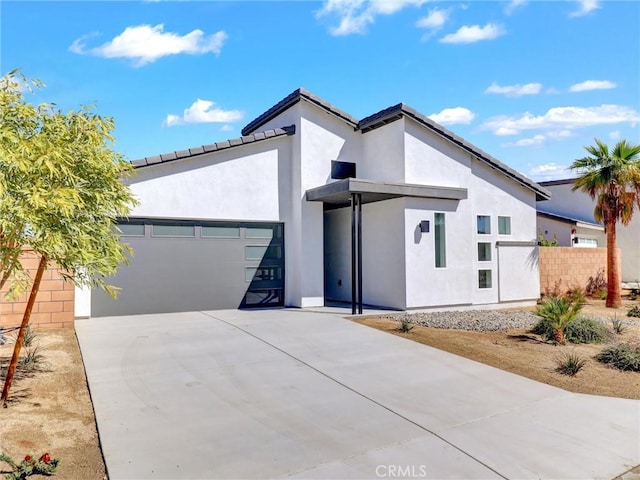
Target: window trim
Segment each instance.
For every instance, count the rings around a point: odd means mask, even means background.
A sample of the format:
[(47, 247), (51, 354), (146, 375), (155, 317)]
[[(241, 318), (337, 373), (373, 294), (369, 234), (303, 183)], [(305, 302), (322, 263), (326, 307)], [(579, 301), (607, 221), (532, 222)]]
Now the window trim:
[[(498, 218), (498, 235), (508, 236), (512, 235), (512, 233), (511, 216), (499, 215)], [(501, 225), (500, 220), (503, 219), (508, 219), (508, 233), (502, 233), (501, 230)]]
[[(447, 268), (446, 239), (446, 216), (444, 212), (434, 212), (434, 258), (435, 268), (440, 269)], [(441, 217), (441, 224), (437, 221)]]
[[(492, 270), (494, 269), (488, 268), (482, 268), (477, 270), (478, 274), (477, 275), (477, 289), (480, 290), (490, 290), (494, 288), (493, 283), (493, 277)], [(489, 272), (489, 277), (490, 283), (489, 287), (485, 286), (484, 287), (480, 285), (480, 273), (483, 272)]]
[[(478, 249), (477, 250), (477, 261), (480, 263), (488, 263), (493, 261), (492, 248), (492, 242), (482, 242), (481, 241), (477, 242), (477, 244)], [(489, 259), (487, 260), (480, 259), (480, 245), (488, 245)]]
[[(491, 235), (492, 233), (491, 219), (491, 215), (476, 214), (476, 234), (479, 235)], [(479, 232), (480, 228), (479, 221), (481, 217), (489, 218), (488, 219), (488, 227), (489, 231), (487, 232)]]

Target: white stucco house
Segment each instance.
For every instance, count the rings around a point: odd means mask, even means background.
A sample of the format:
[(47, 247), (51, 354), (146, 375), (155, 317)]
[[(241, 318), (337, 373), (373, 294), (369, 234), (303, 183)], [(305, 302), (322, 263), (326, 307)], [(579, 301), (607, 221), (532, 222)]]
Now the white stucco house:
[[(543, 182), (539, 182), (541, 186), (551, 192), (552, 196), (549, 200), (538, 202), (538, 227), (548, 240), (552, 238), (555, 232), (559, 246), (594, 247), (606, 247), (606, 237), (603, 225), (595, 221), (594, 217), (595, 201), (586, 193), (580, 190), (572, 191), (575, 178), (571, 178)], [(636, 284), (640, 279), (640, 214), (636, 213), (629, 225), (625, 226), (620, 223), (616, 227), (617, 245), (621, 252), (622, 282)]]
[(539, 277), (536, 252), (536, 201), (550, 198), (547, 190), (408, 106), (400, 103), (360, 120), (307, 91), (299, 88), (247, 125), (239, 138), (134, 161), (138, 175), (129, 183), (140, 204), (120, 226), (124, 238), (136, 251), (135, 257), (110, 282), (123, 289), (118, 300), (111, 300), (101, 292), (86, 292), (78, 298), (79, 315), (96, 316), (226, 308), (282, 306), (309, 307), (336, 300), (351, 303), (353, 311), (361, 311), (363, 304), (400, 310), (501, 304), (532, 303), (539, 297)]

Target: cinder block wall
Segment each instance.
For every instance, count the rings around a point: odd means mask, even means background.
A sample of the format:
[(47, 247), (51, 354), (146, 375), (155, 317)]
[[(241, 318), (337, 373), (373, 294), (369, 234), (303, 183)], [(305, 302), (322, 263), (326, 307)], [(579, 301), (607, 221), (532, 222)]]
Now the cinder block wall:
[[(30, 320), (30, 325), (34, 327), (64, 328), (74, 328), (74, 285), (70, 282), (64, 281), (56, 267), (50, 267), (44, 272), (43, 277)], [(0, 293), (0, 327), (10, 327), (20, 325), (26, 308), (29, 292), (24, 293), (13, 301), (8, 300), (5, 294), (8, 289), (6, 285)], [(40, 258), (39, 256), (30, 251), (25, 251), (21, 260), (22, 265), (28, 272), (32, 279), (35, 278)]]
[[(606, 262), (607, 248), (584, 248), (562, 247), (539, 247), (539, 264), (541, 293), (548, 289), (552, 291), (557, 281), (561, 281), (560, 287), (563, 292), (574, 286), (585, 288), (591, 276), (595, 278), (600, 270), (604, 270), (605, 280), (607, 275)], [(620, 249), (617, 249), (617, 260), (620, 264)]]

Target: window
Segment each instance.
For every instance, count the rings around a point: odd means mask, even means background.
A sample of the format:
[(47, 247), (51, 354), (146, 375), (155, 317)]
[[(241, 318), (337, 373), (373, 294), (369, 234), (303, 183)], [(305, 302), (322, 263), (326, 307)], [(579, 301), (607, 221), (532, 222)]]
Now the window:
[(273, 238), (273, 228), (269, 227), (265, 228), (255, 227), (247, 227), (245, 234), (245, 238), (262, 238), (269, 239)]
[(491, 243), (487, 242), (479, 242), (478, 245), (478, 261), (491, 261)]
[(144, 224), (139, 224), (124, 223), (116, 225), (120, 231), (122, 236), (145, 236), (145, 228)]
[(260, 281), (271, 281), (282, 280), (281, 271), (280, 267), (276, 266), (268, 266), (264, 267), (246, 267), (245, 274), (245, 282)]
[(581, 247), (591, 248), (595, 248), (599, 245), (597, 239), (593, 238), (579, 237), (575, 237), (574, 242), (576, 244)]
[(492, 288), (492, 271), (487, 269), (488, 270), (479, 270), (478, 281), (478, 285), (480, 289), (485, 289)]
[(192, 225), (176, 225), (154, 224), (152, 227), (152, 236), (157, 237), (195, 237), (195, 227)]
[(498, 219), (498, 233), (501, 235), (511, 235), (511, 217), (503, 216), (499, 216)]
[(477, 218), (477, 233), (480, 234), (491, 234), (490, 216), (478, 215)]
[(201, 233), (201, 237), (212, 238), (240, 238), (240, 227), (207, 226), (202, 226)]
[(434, 228), (435, 250), (435, 264), (436, 268), (442, 268), (446, 267), (446, 248), (445, 225), (445, 213), (434, 213)]
[(265, 246), (245, 246), (245, 259), (249, 260), (280, 259), (282, 255), (280, 246)]

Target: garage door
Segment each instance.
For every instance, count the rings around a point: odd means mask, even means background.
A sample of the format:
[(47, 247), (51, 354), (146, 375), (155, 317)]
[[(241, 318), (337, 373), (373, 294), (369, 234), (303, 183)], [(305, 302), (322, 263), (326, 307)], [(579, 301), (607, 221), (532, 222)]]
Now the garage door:
[(134, 249), (135, 254), (129, 265), (122, 266), (116, 276), (109, 278), (106, 282), (121, 288), (119, 297), (114, 300), (98, 289), (92, 292), (92, 317), (105, 316), (220, 309), (284, 306), (284, 229), (282, 223), (242, 222), (206, 222), (133, 219), (119, 225), (123, 240)]

